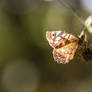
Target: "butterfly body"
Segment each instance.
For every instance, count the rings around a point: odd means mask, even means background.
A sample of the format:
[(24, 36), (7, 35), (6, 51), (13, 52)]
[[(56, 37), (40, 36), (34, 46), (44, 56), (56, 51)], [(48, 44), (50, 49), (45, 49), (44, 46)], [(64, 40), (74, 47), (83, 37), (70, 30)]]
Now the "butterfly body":
[[(80, 49), (84, 47), (85, 49), (85, 47), (84, 43), (85, 45), (87, 41), (86, 39), (86, 35), (84, 31), (83, 30), (79, 36), (70, 34), (65, 32), (59, 31), (54, 30), (56, 31), (54, 31), (50, 31), (46, 32), (46, 37), (50, 45), (53, 49), (53, 56), (56, 62), (57, 60), (57, 63), (60, 63), (65, 64), (72, 60), (73, 59), (76, 52), (82, 50), (84, 50), (82, 49)], [(89, 51), (85, 51), (85, 50), (83, 51), (85, 52), (83, 56), (85, 57), (85, 53)]]

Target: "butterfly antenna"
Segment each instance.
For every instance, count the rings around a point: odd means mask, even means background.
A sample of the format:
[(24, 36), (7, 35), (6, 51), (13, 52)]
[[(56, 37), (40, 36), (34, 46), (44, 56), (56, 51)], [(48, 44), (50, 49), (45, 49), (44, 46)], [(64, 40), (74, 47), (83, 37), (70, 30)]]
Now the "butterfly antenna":
[(83, 20), (73, 7), (69, 5), (63, 1), (61, 0), (57, 0), (59, 3), (71, 11), (76, 18), (78, 18), (81, 23), (85, 26), (84, 22), (85, 23)]

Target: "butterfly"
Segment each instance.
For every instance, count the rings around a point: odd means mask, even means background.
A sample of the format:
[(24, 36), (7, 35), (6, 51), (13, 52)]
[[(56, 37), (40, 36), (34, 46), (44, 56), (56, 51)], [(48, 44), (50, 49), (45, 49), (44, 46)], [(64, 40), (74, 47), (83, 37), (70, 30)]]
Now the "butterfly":
[(60, 30), (49, 30), (51, 31), (47, 31), (46, 34), (46, 39), (47, 39), (49, 44), (53, 49), (53, 56), (56, 62), (57, 60), (57, 63), (60, 63), (65, 64), (70, 62), (74, 57), (77, 52), (79, 52), (80, 56), (85, 60), (87, 60), (92, 59), (92, 50), (91, 50), (89, 46), (88, 48), (87, 41), (87, 35), (86, 35), (84, 30), (79, 34), (81, 35), (74, 35), (64, 32)]

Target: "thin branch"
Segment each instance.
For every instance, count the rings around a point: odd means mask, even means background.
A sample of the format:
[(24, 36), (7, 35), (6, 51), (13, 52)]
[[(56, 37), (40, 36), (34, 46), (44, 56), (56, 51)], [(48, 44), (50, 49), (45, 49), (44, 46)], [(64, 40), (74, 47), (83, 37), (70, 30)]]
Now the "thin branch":
[(61, 0), (57, 0), (58, 2), (66, 8), (70, 10), (76, 18), (78, 18), (81, 23), (85, 26), (85, 24), (83, 23), (85, 23), (83, 19), (81, 19), (80, 15), (77, 13), (75, 9), (63, 1)]

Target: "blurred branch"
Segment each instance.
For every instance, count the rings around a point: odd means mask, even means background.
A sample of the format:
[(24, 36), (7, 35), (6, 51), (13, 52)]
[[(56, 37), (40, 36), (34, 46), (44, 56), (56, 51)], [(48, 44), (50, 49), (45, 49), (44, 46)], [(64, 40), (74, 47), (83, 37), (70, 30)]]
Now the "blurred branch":
[(81, 17), (73, 7), (69, 5), (65, 2), (61, 0), (57, 0), (58, 2), (66, 8), (70, 10), (76, 18), (78, 18), (81, 23), (85, 26), (84, 21)]

